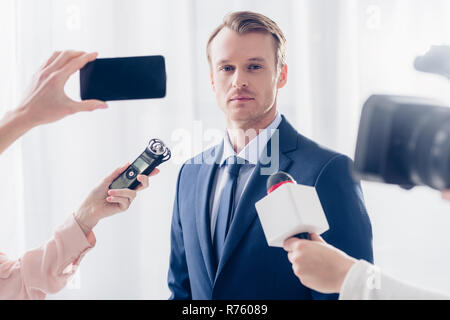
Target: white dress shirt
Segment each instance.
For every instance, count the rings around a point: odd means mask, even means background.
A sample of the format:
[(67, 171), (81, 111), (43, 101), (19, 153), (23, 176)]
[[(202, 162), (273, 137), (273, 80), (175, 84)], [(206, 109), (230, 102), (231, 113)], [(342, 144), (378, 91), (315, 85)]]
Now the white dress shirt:
[(258, 162), (265, 147), (282, 120), (281, 116), (277, 111), (275, 118), (265, 129), (261, 130), (257, 136), (251, 140), (239, 154), (236, 154), (228, 136), (228, 132), (226, 129), (223, 141), (224, 146), (221, 159), (215, 175), (211, 191), (210, 204), (210, 210), (211, 232), (212, 239), (214, 239), (214, 234), (220, 200), (220, 196), (225, 184), (226, 180), (224, 176), (226, 173), (224, 164), (226, 159), (230, 157), (236, 156), (247, 161), (243, 164), (240, 170), (236, 188), (235, 201), (235, 209), (250, 177), (254, 170)]

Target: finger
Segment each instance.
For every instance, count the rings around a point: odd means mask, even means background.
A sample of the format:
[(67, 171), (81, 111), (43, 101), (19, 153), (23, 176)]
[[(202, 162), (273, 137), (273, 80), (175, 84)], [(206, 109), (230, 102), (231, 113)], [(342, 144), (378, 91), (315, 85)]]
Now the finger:
[(94, 52), (92, 53), (86, 53), (79, 56), (69, 61), (61, 70), (63, 76), (65, 80), (67, 79), (74, 73), (85, 66), (87, 63), (92, 61), (96, 59), (98, 53)]
[(114, 189), (108, 190), (108, 194), (109, 196), (113, 196), (127, 198), (131, 201), (130, 202), (136, 197), (136, 192), (137, 191), (126, 188), (122, 189)]
[(55, 51), (49, 59), (45, 62), (41, 68), (42, 69), (44, 69), (48, 67), (61, 53), (61, 51)]
[(145, 175), (139, 174), (141, 175), (138, 175), (137, 179), (141, 184), (135, 189), (138, 191), (147, 188), (149, 185), (149, 177)]
[(290, 251), (292, 252), (288, 252), (288, 259), (291, 264), (295, 263), (294, 262), (294, 252)]
[(161, 171), (157, 168), (156, 168), (154, 169), (153, 170), (148, 176), (150, 176), (148, 177), (153, 176), (159, 173)]
[(129, 207), (131, 203), (131, 201), (127, 198), (111, 196), (110, 196), (106, 198), (106, 200), (107, 202), (113, 204), (117, 204), (119, 207), (121, 211), (127, 210)]
[(104, 109), (108, 108), (108, 106), (106, 102), (100, 100), (96, 100), (92, 99), (93, 100), (84, 100), (79, 102), (75, 101), (73, 101), (72, 108), (73, 108), (73, 112), (92, 111), (96, 110), (97, 109)]
[[(148, 177), (156, 175), (161, 171), (159, 169), (155, 168), (148, 176), (142, 175), (138, 175), (137, 179), (138, 179), (139, 183), (140, 181), (141, 183), (136, 189), (136, 191), (139, 191), (148, 187), (149, 183), (148, 182)], [(142, 178), (139, 177), (142, 176)]]
[(300, 279), (302, 275), (301, 272), (300, 268), (297, 264), (293, 263), (292, 266), (293, 273), (298, 277), (300, 281), (301, 281)]
[(115, 179), (125, 170), (127, 169), (130, 164), (128, 161), (127, 163), (120, 167), (116, 169), (108, 176), (104, 179), (105, 183), (109, 183), (113, 181)]
[(293, 250), (293, 246), (294, 247), (296, 243), (300, 241), (301, 240), (295, 237), (291, 237), (284, 241), (283, 247), (285, 251), (289, 251)]
[(313, 241), (324, 243), (326, 243), (321, 236), (315, 233), (310, 233), (310, 239)]
[(59, 70), (65, 66), (68, 62), (80, 56), (85, 54), (85, 52), (81, 51), (70, 50), (66, 50), (59, 54), (57, 58), (48, 66), (48, 70), (46, 70), (50, 73), (55, 72)]

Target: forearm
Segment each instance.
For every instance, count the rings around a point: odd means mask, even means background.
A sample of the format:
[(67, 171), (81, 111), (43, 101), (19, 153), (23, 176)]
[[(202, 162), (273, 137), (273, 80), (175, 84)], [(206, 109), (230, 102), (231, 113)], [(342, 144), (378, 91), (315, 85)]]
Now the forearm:
[(38, 248), (26, 252), (23, 257), (15, 261), (8, 261), (5, 256), (0, 255), (0, 299), (43, 299), (49, 293), (56, 293), (64, 287), (69, 279), (74, 273), (81, 260), (88, 250), (94, 246), (96, 241), (93, 232), (85, 236), (73, 217), (69, 217), (64, 224), (57, 229), (53, 238), (49, 240), (46, 244)]
[(31, 122), (25, 107), (20, 107), (6, 113), (4, 117), (0, 121), (0, 155), (5, 150), (15, 141), (28, 131), (34, 127), (33, 123)]
[(81, 208), (74, 214), (74, 218), (85, 235), (87, 236), (98, 222), (99, 220), (97, 219), (92, 211), (85, 208)]

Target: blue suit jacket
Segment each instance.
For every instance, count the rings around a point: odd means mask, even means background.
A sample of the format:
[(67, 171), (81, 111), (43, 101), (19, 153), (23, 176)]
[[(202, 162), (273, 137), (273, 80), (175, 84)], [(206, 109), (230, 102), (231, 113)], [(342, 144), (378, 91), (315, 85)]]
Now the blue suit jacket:
[[(220, 155), (223, 143), (206, 151), (184, 164), (179, 173), (173, 211), (171, 231), (171, 248), (168, 284), (172, 294), (170, 299), (337, 299), (337, 294), (322, 294), (309, 289), (303, 285), (294, 274), (286, 253), (282, 248), (268, 247), (254, 204), (266, 195), (266, 182), (269, 175), (261, 175), (259, 162), (251, 176), (238, 204), (224, 247), (223, 255), (215, 273), (210, 227), (210, 215), (209, 200), (211, 188), (217, 166), (215, 160)], [(298, 133), (283, 117), (279, 127), (279, 170), (288, 172), (298, 183), (315, 187), (329, 223), (330, 229), (322, 235), (325, 241), (356, 258), (373, 262), (371, 224), (364, 205), (362, 192), (359, 183), (354, 182), (350, 173), (351, 160), (345, 156), (323, 148)]]

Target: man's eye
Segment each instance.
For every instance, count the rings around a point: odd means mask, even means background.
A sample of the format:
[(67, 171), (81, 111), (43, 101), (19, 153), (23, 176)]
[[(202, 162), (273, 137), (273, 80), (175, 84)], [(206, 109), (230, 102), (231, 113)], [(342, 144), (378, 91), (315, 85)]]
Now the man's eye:
[(249, 68), (251, 70), (258, 70), (262, 68), (262, 66), (260, 65), (250, 65)]
[(219, 69), (227, 72), (230, 71), (231, 71), (234, 69), (230, 66), (224, 66)]

